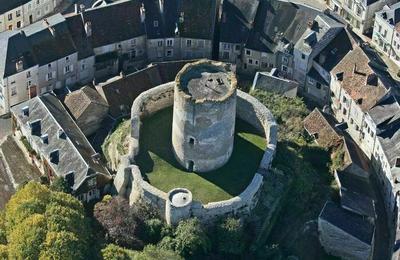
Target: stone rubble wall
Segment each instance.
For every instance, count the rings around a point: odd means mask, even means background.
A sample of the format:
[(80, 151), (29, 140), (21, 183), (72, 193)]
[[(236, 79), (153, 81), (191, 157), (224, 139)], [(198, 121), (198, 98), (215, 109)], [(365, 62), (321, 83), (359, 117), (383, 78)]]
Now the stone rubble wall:
[[(267, 174), (272, 162), (275, 153), (277, 142), (277, 124), (271, 112), (255, 98), (241, 91), (238, 91), (237, 102), (237, 116), (241, 119), (252, 125), (258, 130), (263, 133), (268, 141), (267, 147), (257, 172), (248, 187), (239, 195), (231, 199), (223, 201), (209, 203), (205, 205), (198, 201), (193, 201), (191, 205), (191, 216), (196, 217), (204, 222), (211, 222), (217, 218), (232, 215), (248, 215), (252, 209), (256, 206), (264, 178), (263, 175)], [(143, 179), (139, 168), (135, 164), (134, 159), (139, 152), (139, 142), (141, 123), (143, 119), (163, 109), (173, 105), (174, 86), (175, 82), (171, 82), (152, 89), (143, 93), (134, 101), (131, 112), (131, 123), (132, 129), (129, 154), (122, 160), (116, 175), (114, 183), (115, 189), (118, 194), (128, 199), (131, 205), (141, 199), (154, 205), (162, 216), (167, 219), (175, 218), (173, 216), (166, 216), (166, 205), (168, 198), (168, 194), (154, 187)], [(180, 214), (178, 207), (173, 211), (169, 211), (169, 214)]]

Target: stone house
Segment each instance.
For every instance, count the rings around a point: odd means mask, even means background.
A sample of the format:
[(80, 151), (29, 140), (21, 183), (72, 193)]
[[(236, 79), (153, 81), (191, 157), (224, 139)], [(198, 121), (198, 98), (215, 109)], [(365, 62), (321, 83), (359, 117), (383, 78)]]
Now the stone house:
[(372, 32), (374, 24), (375, 13), (381, 10), (385, 5), (395, 4), (396, 0), (364, 0), (360, 1), (348, 0), (329, 0), (328, 5), (331, 10), (336, 13), (344, 19), (352, 28), (354, 32), (360, 35)]
[(318, 231), (321, 244), (327, 253), (345, 259), (357, 259), (361, 260), (372, 259), (373, 253), (375, 234), (375, 229), (374, 224), (367, 219), (361, 216), (346, 210), (331, 202), (327, 202), (325, 205), (318, 218)]
[(95, 133), (100, 127), (103, 120), (107, 115), (109, 110), (109, 107), (107, 103), (95, 89), (89, 86), (85, 86), (85, 87), (67, 94), (64, 99), (64, 103), (69, 112), (70, 112), (76, 123), (85, 135), (85, 136), (89, 136)]
[(328, 149), (337, 147), (343, 143), (343, 139), (341, 135), (339, 130), (335, 126), (335, 122), (331, 115), (328, 114), (321, 111), (316, 107), (303, 121), (304, 127), (308, 134), (314, 138), (316, 143), (321, 146)]
[(272, 69), (271, 72), (257, 72), (253, 81), (252, 90), (257, 89), (263, 90), (271, 92), (280, 94), (287, 97), (293, 98), (297, 96), (298, 84), (297, 82), (281, 77), (277, 69)]
[(371, 60), (361, 48), (357, 47), (348, 53), (345, 57), (331, 72), (331, 106), (335, 116), (338, 121), (347, 123), (348, 127), (347, 131), (357, 143), (366, 155), (371, 159), (376, 131), (372, 125), (370, 125), (367, 114), (369, 110), (380, 100), (385, 96), (391, 86), (382, 74), (371, 66)]
[[(146, 60), (146, 42), (145, 25), (141, 18), (141, 4), (137, 1), (124, 0), (104, 6), (89, 9), (74, 15), (81, 15), (86, 34), (93, 49), (95, 56), (95, 78), (103, 78), (115, 75), (121, 70), (134, 70), (143, 66)], [(123, 30), (121, 30), (121, 25), (124, 25)], [(108, 18), (113, 17), (113, 19)]]
[(376, 47), (379, 51), (388, 57), (396, 64), (400, 67), (400, 2), (390, 6), (384, 6), (382, 10), (376, 13), (375, 17), (375, 21), (372, 38), (373, 40), (372, 42)]
[(56, 176), (65, 178), (68, 184), (71, 188), (71, 193), (80, 200), (84, 202), (89, 202), (100, 198), (107, 190), (112, 179), (111, 175), (107, 169), (102, 163), (99, 154), (96, 153), (72, 118), (65, 109), (57, 97), (50, 93), (26, 101), (15, 106), (11, 109), (14, 133), (18, 136), (24, 136), (37, 155), (41, 163), (41, 172), (51, 180)]
[(34, 23), (47, 16), (51, 14), (61, 2), (61, 0), (2, 0), (0, 3), (0, 32), (17, 29), (24, 27), (30, 24)]
[(241, 58), (243, 47), (249, 36), (250, 32), (253, 27), (255, 20), (259, 4), (259, 0), (244, 1), (240, 0), (224, 0), (222, 6), (222, 13), (220, 19), (220, 32), (219, 55), (219, 60), (235, 64), (239, 67), (241, 67)]
[(331, 71), (343, 58), (353, 47), (353, 41), (347, 30), (343, 29), (338, 34), (312, 61), (307, 73), (302, 92), (304, 96), (321, 106), (328, 104), (330, 99), (330, 93)]

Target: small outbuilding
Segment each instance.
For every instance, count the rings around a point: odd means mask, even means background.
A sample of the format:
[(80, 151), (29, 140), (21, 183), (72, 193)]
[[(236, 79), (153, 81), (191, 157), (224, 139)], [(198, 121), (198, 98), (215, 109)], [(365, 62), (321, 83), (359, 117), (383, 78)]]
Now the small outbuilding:
[(345, 259), (357, 259), (361, 260), (372, 259), (373, 254), (375, 225), (368, 219), (344, 209), (332, 202), (327, 201), (318, 219), (318, 223), (319, 239), (326, 252), (332, 255)]
[(102, 120), (108, 115), (109, 107), (107, 103), (95, 89), (86, 85), (85, 87), (70, 93), (65, 97), (64, 103), (79, 127), (86, 136), (89, 136), (96, 132), (100, 128)]
[(287, 79), (280, 75), (279, 71), (275, 68), (268, 72), (257, 72), (254, 79), (252, 89), (256, 89), (263, 90), (274, 93), (283, 95), (287, 97), (292, 98), (296, 97), (299, 85), (298, 83), (292, 80)]

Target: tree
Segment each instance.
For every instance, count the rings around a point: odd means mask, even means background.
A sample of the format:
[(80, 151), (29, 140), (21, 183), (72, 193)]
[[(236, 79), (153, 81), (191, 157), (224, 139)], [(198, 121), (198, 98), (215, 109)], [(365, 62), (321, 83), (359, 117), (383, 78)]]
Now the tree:
[(70, 193), (71, 191), (71, 189), (66, 180), (62, 177), (56, 177), (52, 182), (50, 185), (50, 189), (53, 191), (59, 192)]
[(243, 226), (240, 220), (233, 218), (227, 218), (223, 220), (217, 226), (216, 230), (216, 234), (217, 240), (216, 239), (217, 247), (218, 251), (226, 254), (239, 255), (243, 252), (245, 245), (243, 240), (244, 234)]
[(131, 251), (118, 246), (114, 244), (108, 244), (107, 247), (101, 250), (103, 260), (125, 260), (136, 259), (134, 251)]
[(198, 219), (194, 218), (186, 220), (180, 222), (174, 234), (175, 236), (173, 240), (175, 248), (175, 251), (185, 258), (196, 256), (200, 256), (206, 254), (210, 249), (210, 242), (200, 223)]
[(8, 249), (6, 245), (4, 245), (0, 244), (0, 259), (9, 259), (8, 253)]
[(9, 257), (12, 259), (85, 259), (88, 249), (88, 237), (90, 233), (89, 225), (84, 213), (84, 209), (81, 203), (76, 199), (70, 195), (65, 193), (52, 191), (45, 186), (34, 182), (29, 182), (23, 187), (11, 198), (6, 207), (5, 214), (6, 223), (5, 221), (6, 238)]
[(144, 225), (142, 220), (136, 212), (130, 208), (128, 201), (120, 197), (116, 197), (111, 200), (97, 203), (94, 210), (94, 216), (103, 228), (105, 232), (107, 240), (120, 246), (138, 249), (143, 247), (143, 243), (140, 237)]
[(166, 224), (165, 222), (160, 219), (156, 218), (151, 218), (153, 219), (145, 220), (145, 227), (143, 239), (146, 243), (157, 244), (163, 237), (171, 235), (173, 231), (171, 227), (167, 225)]
[(137, 260), (183, 260), (183, 258), (177, 254), (177, 253), (171, 250), (166, 250), (162, 248), (158, 247), (154, 245), (147, 245), (143, 250), (143, 251), (137, 254), (134, 259)]

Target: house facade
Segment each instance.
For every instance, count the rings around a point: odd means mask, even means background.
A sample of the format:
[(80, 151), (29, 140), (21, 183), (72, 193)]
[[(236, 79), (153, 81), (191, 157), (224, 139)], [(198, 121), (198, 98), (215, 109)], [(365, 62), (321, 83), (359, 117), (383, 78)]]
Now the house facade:
[(373, 29), (372, 42), (377, 49), (382, 53), (388, 57), (398, 66), (400, 66), (400, 2), (390, 6), (384, 6), (382, 10), (376, 13), (375, 20), (374, 28)]
[(25, 0), (21, 1), (15, 0), (2, 0), (0, 3), (0, 32), (22, 28), (38, 21), (54, 12), (61, 2), (61, 0)]
[(360, 1), (350, 0), (330, 0), (328, 3), (329, 8), (343, 18), (351, 27), (354, 32), (360, 35), (372, 32), (374, 24), (375, 13), (381, 10), (385, 5), (395, 4), (396, 0), (371, 0), (373, 1), (365, 0)]
[(108, 170), (102, 163), (100, 157), (94, 150), (84, 135), (58, 99), (54, 94), (49, 93), (26, 101), (17, 105), (12, 108), (12, 115), (14, 134), (22, 138), (25, 138), (36, 154), (35, 158), (39, 161), (41, 171), (51, 181), (56, 177), (61, 177), (65, 179), (71, 190), (72, 195), (84, 202), (88, 202), (98, 199), (108, 190), (112, 177)]

